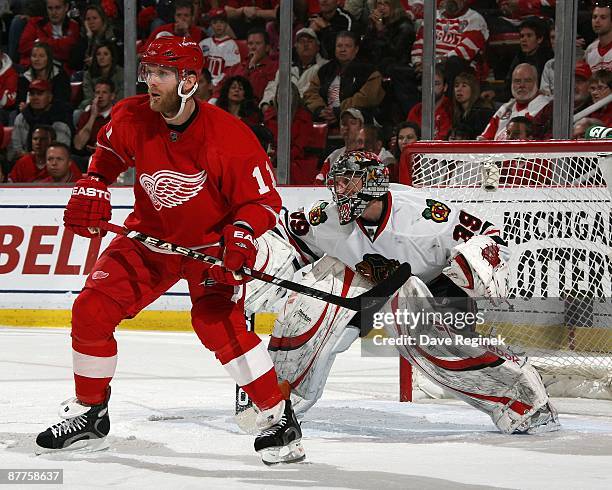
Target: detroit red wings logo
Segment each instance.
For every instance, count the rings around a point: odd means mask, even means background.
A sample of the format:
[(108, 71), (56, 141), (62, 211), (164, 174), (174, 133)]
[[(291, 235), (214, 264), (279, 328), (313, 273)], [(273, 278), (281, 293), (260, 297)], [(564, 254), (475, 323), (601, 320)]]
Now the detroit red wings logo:
[(202, 188), (208, 176), (204, 170), (197, 174), (190, 175), (168, 170), (162, 170), (154, 173), (153, 175), (143, 174), (139, 177), (140, 184), (151, 200), (155, 209), (158, 211), (164, 208), (172, 208), (183, 204), (197, 195)]
[(500, 251), (499, 246), (491, 244), (493, 245), (489, 245), (482, 250), (482, 256), (492, 267), (494, 269), (501, 263), (500, 254), (499, 256)]

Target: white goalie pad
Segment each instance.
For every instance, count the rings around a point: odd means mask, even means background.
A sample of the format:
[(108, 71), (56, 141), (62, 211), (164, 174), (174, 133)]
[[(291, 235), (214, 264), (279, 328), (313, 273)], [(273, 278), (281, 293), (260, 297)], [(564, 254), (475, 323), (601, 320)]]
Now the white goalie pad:
[[(295, 270), (293, 263), (296, 253), (294, 248), (285, 240), (272, 231), (268, 231), (256, 239), (256, 243), (258, 250), (254, 269), (259, 270), (271, 275), (284, 279), (292, 280)], [(286, 290), (273, 284), (255, 280), (246, 283), (245, 304), (245, 314), (249, 316), (255, 312), (264, 311), (273, 311), (274, 306), (285, 294)]]
[(541, 421), (540, 412), (548, 404), (548, 396), (539, 375), (526, 359), (514, 353), (509, 346), (492, 344), (461, 324), (460, 317), (467, 322), (467, 316), (462, 317), (455, 311), (450, 315), (445, 314), (443, 307), (436, 303), (427, 286), (414, 275), (385, 306), (380, 312), (392, 321), (383, 323), (389, 337), (402, 340), (394, 342), (401, 355), (433, 382), (474, 407), (488, 414), (502, 433), (509, 433), (531, 429), (531, 420)]
[(478, 235), (453, 248), (449, 264), (442, 272), (472, 297), (476, 298), (483, 297), (488, 298), (492, 303), (497, 304), (501, 302), (500, 300), (507, 297), (510, 277), (507, 261), (507, 252), (506, 247), (500, 246), (490, 237), (482, 235)]
[[(275, 323), (273, 334), (268, 349), (273, 360), (279, 381), (287, 381), (292, 388), (292, 403), (296, 412), (301, 413), (311, 407), (321, 395), (336, 354), (345, 350), (359, 337), (359, 328), (347, 325), (357, 312), (293, 292), (287, 299), (284, 307)], [(311, 287), (345, 297), (352, 297), (363, 293), (373, 287), (370, 283), (333, 257), (325, 256), (315, 263), (311, 271), (306, 274), (300, 283)]]

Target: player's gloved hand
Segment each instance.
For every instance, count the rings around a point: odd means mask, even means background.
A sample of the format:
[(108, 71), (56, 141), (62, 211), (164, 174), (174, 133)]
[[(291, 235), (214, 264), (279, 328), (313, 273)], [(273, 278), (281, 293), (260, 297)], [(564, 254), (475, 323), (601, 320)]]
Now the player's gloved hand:
[(217, 282), (226, 284), (235, 285), (243, 284), (251, 279), (247, 276), (240, 274), (240, 270), (244, 267), (251, 268), (255, 265), (257, 250), (252, 232), (247, 226), (235, 225), (226, 225), (223, 230), (222, 240), (224, 245), (222, 258), (225, 266), (212, 266), (208, 272), (209, 277)]
[(110, 193), (105, 183), (98, 176), (88, 176), (77, 181), (72, 190), (72, 194), (64, 213), (64, 225), (76, 234), (88, 238), (106, 235), (106, 230), (98, 230), (101, 221), (110, 221), (111, 215)]

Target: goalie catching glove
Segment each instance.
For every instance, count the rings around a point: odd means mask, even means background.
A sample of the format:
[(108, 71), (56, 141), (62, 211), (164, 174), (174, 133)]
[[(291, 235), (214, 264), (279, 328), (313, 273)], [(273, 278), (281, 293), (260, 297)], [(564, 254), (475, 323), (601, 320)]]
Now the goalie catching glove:
[(240, 270), (245, 267), (251, 269), (255, 263), (257, 252), (252, 230), (246, 224), (233, 224), (224, 226), (222, 234), (223, 246), (223, 266), (212, 266), (208, 272), (208, 276), (216, 282), (232, 285), (240, 285), (250, 280), (250, 278), (240, 274)]
[(66, 207), (64, 214), (64, 226), (76, 234), (88, 238), (93, 238), (97, 236), (104, 236), (107, 231), (99, 229), (100, 221), (110, 221), (111, 215), (110, 193), (106, 184), (97, 176), (93, 175), (81, 179), (77, 181), (72, 190), (71, 197)]
[(495, 305), (499, 304), (507, 297), (509, 286), (509, 270), (501, 246), (488, 236), (478, 235), (453, 248), (449, 264), (442, 272), (470, 296), (475, 298), (485, 297)]

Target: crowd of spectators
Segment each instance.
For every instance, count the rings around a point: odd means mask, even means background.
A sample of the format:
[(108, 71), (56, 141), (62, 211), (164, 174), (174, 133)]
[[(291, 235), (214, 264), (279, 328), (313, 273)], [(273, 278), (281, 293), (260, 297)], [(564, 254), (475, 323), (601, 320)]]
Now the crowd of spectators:
[[(421, 137), (421, 83), (423, 60), (423, 0), (294, 0), (291, 78), (291, 184), (324, 184), (329, 166), (346, 150), (362, 148), (376, 152), (390, 169), (392, 181), (398, 178), (404, 148)], [(123, 0), (10, 0), (10, 12), (3, 13), (2, 49), (0, 53), (0, 119), (2, 142), (0, 182), (69, 182), (86, 171), (89, 157), (95, 148), (97, 131), (110, 120), (112, 105), (124, 97), (123, 28)], [(546, 139), (552, 138), (554, 79), (554, 19), (556, 0), (437, 0), (434, 130), (434, 139), (469, 140)], [(186, 36), (199, 43), (206, 60), (196, 96), (235, 115), (250, 127), (273, 158), (276, 154), (280, 24), (279, 0), (137, 0), (138, 54), (155, 38), (170, 35)], [(577, 30), (574, 113), (586, 110), (586, 117), (575, 121), (575, 137), (582, 138), (586, 124), (612, 125), (612, 103), (605, 103), (612, 90), (612, 0), (580, 0)], [(593, 103), (601, 105), (588, 113)]]

